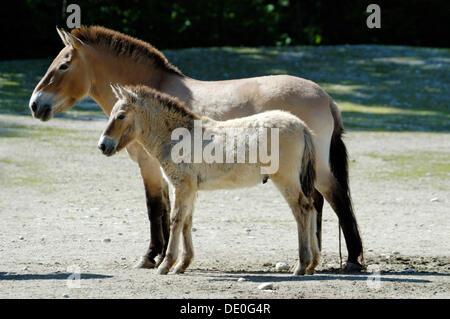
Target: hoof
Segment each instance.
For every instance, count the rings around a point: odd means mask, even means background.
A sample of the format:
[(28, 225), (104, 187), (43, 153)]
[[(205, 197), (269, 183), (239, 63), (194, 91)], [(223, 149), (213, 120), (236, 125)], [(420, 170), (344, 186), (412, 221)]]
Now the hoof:
[(354, 262), (347, 261), (345, 268), (343, 270), (344, 273), (359, 273), (363, 270), (363, 266), (359, 263), (358, 262), (354, 263)]
[(186, 270), (181, 267), (176, 267), (173, 271), (172, 273), (175, 274), (183, 274), (185, 271)]
[(301, 276), (305, 275), (306, 272), (304, 268), (302, 269), (301, 267), (300, 269), (296, 269), (293, 273), (294, 276)]
[(160, 265), (163, 261), (165, 257), (165, 256), (162, 255), (158, 255), (155, 259), (155, 268), (159, 267)]
[(306, 275), (314, 275), (315, 270), (313, 269), (307, 269), (306, 271)]
[(148, 259), (148, 257), (144, 256), (143, 255), (141, 259), (135, 266), (135, 268), (140, 269), (152, 269), (156, 267), (156, 263), (155, 262)]
[(157, 270), (157, 274), (162, 275), (167, 275), (169, 271), (169, 269), (165, 267), (159, 267)]

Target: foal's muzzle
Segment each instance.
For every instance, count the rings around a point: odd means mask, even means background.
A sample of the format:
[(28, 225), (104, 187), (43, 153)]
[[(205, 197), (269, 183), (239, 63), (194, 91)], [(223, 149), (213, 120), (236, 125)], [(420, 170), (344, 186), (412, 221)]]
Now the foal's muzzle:
[(103, 134), (100, 139), (98, 145), (98, 147), (103, 154), (107, 156), (110, 156), (114, 154), (116, 150), (116, 140), (108, 136), (104, 136)]

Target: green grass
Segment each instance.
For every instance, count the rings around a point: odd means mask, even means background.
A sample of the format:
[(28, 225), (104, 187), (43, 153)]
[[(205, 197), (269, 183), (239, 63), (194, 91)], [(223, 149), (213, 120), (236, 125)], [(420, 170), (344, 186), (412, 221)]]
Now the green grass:
[(379, 180), (393, 179), (400, 180), (405, 180), (409, 179), (416, 180), (429, 177), (434, 181), (438, 180), (445, 181), (450, 177), (450, 164), (448, 151), (446, 152), (414, 152), (403, 154), (385, 155), (370, 153), (364, 155), (387, 162), (381, 168), (377, 168), (371, 175), (372, 178)]
[(71, 134), (78, 135), (80, 131), (73, 129), (69, 129), (50, 127), (42, 127), (33, 126), (21, 125), (0, 119), (0, 141), (2, 138), (21, 137), (57, 137), (62, 136), (67, 134)]
[(23, 186), (31, 187), (44, 193), (52, 189), (55, 185), (55, 181), (53, 177), (47, 173), (46, 164), (41, 161), (36, 161), (16, 159), (5, 158), (0, 155), (0, 186), (5, 187), (25, 187)]
[[(350, 130), (450, 132), (450, 49), (441, 49), (393, 46), (363, 45), (345, 46), (307, 46), (276, 48), (234, 48), (230, 47), (214, 48), (199, 48), (165, 51), (166, 57), (187, 75), (201, 80), (216, 80), (248, 77), (275, 74), (289, 74), (310, 79), (320, 84), (342, 107), (345, 126)], [(0, 114), (29, 114), (28, 101), (34, 87), (45, 73), (51, 60), (0, 61)], [(59, 116), (82, 120), (103, 115), (99, 107), (91, 101), (81, 104)]]

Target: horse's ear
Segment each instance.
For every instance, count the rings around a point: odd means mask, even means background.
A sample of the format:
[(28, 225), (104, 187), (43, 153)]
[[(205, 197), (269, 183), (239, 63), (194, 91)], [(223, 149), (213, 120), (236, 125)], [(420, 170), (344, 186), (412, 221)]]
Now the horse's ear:
[(70, 33), (61, 28), (62, 29), (59, 29), (57, 28), (58, 33), (66, 46), (71, 46), (76, 49), (82, 47), (84, 44), (85, 43)]
[(69, 46), (70, 46), (70, 44), (65, 37), (64, 30), (62, 28), (58, 28), (56, 25), (56, 28), (57, 32), (61, 39), (64, 45)]

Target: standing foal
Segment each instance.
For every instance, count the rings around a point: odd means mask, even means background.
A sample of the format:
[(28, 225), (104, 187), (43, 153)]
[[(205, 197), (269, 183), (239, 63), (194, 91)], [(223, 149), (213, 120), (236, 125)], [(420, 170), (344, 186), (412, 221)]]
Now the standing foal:
[[(174, 190), (174, 202), (171, 215), (171, 229), (169, 242), (165, 258), (158, 268), (158, 274), (167, 274), (177, 260), (180, 235), (183, 234), (183, 252), (181, 260), (174, 269), (174, 273), (182, 273), (191, 263), (193, 256), (193, 249), (191, 232), (193, 208), (197, 190), (228, 189), (251, 186), (271, 179), (287, 201), (297, 222), (299, 246), (299, 262), (293, 275), (313, 274), (320, 256), (316, 235), (316, 214), (312, 197), (315, 179), (315, 157), (311, 134), (306, 125), (297, 117), (289, 113), (281, 111), (270, 111), (247, 117), (224, 121), (216, 121), (204, 116), (198, 116), (187, 109), (179, 100), (144, 86), (129, 87), (125, 88), (118, 85), (112, 89), (118, 99), (111, 113), (108, 124), (99, 141), (99, 147), (105, 155), (110, 156), (121, 150), (133, 141), (137, 141), (150, 154), (157, 159)], [(250, 158), (251, 149), (260, 148), (259, 157), (255, 154), (253, 163), (229, 163), (228, 158), (239, 157), (235, 148), (224, 148), (224, 135), (228, 139), (242, 138), (242, 128), (249, 131), (248, 140), (244, 139), (244, 153)], [(187, 148), (188, 157), (184, 157), (184, 162), (174, 159), (174, 146), (179, 143), (173, 139), (174, 133), (177, 129), (187, 133), (189, 144), (194, 146), (194, 152)], [(192, 161), (189, 155), (195, 152), (195, 136), (198, 136), (196, 121), (201, 121), (201, 135), (211, 137), (206, 143), (203, 139), (200, 143), (202, 159)], [(278, 167), (269, 171), (261, 153), (261, 146), (269, 153), (278, 155), (277, 161)], [(261, 130), (265, 135), (267, 127), (278, 132), (279, 140), (264, 140), (266, 145), (261, 145)], [(214, 149), (214, 154), (222, 160), (207, 161), (203, 158), (206, 148)], [(222, 156), (226, 156), (228, 162), (224, 163)]]

